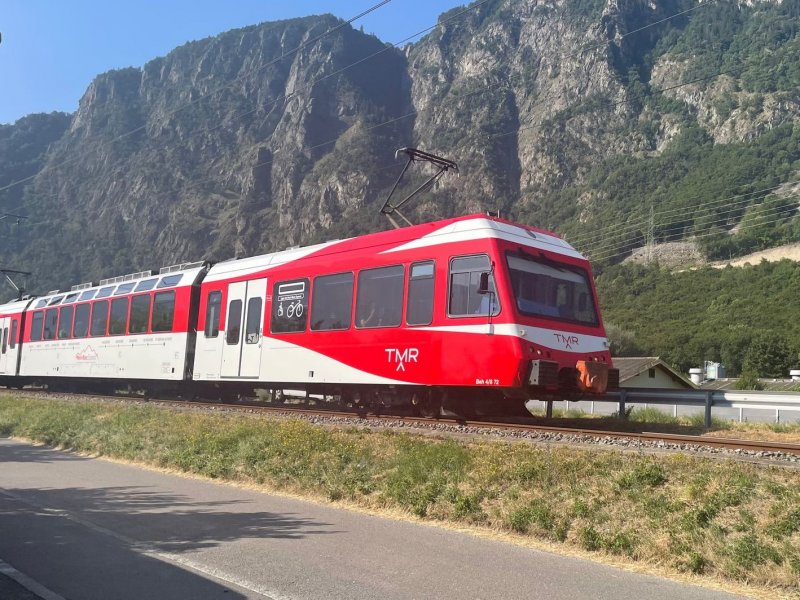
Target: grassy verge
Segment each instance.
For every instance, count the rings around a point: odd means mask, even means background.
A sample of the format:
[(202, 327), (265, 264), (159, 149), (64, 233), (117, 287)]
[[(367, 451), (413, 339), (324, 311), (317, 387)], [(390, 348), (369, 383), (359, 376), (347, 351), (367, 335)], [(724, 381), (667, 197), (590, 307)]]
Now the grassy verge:
[(669, 569), (770, 587), (791, 595), (800, 583), (800, 472), (681, 456), (643, 456), (610, 451), (538, 447), (522, 442), (457, 442), (395, 432), (317, 427), (306, 422), (170, 411), (162, 408), (94, 403), (20, 399), (0, 395), (0, 436), (19, 436), (80, 451), (150, 464), (221, 479), (268, 485), (274, 488), (379, 509), (400, 509), (424, 518), (487, 527)]

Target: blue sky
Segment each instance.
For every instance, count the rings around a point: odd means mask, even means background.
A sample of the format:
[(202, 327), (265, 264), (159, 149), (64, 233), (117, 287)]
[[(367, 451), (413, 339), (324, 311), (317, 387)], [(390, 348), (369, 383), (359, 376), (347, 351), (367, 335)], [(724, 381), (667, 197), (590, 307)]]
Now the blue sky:
[[(258, 23), (314, 14), (331, 13), (347, 20), (376, 4), (379, 0), (330, 1), (312, 0), (237, 0), (225, 2), (221, 0), (3, 0), (0, 4), (0, 123), (10, 123), (27, 114), (35, 112), (74, 111), (87, 86), (96, 75), (110, 69), (141, 65), (186, 42), (214, 35), (230, 29)], [(353, 24), (387, 42), (397, 42), (436, 23), (438, 16), (452, 7), (466, 4), (465, 0), (392, 0), (387, 4)]]

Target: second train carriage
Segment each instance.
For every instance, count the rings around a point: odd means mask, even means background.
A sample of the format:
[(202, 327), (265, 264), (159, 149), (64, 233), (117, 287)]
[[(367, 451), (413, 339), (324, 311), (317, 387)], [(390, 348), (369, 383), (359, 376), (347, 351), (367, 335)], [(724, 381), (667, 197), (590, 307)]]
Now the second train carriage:
[(101, 281), (99, 285), (76, 286), (68, 292), (59, 292), (33, 299), (25, 312), (22, 355), (18, 374), (21, 380), (45, 383), (55, 387), (85, 382), (96, 389), (104, 382), (112, 389), (124, 384), (154, 387), (157, 382), (175, 382), (187, 379), (191, 371), (194, 351), (194, 326), (197, 317), (198, 285), (207, 268), (204, 264), (189, 267), (162, 269), (162, 273), (145, 272)]
[(551, 396), (570, 397), (587, 392), (601, 393), (616, 382), (588, 263), (573, 247), (551, 233), (478, 214), (206, 266), (198, 264), (158, 274), (145, 273), (103, 281), (98, 285), (0, 306), (0, 335), (5, 335), (6, 353), (0, 353), (0, 376), (8, 386), (37, 380), (54, 386), (90, 382), (119, 386), (122, 381), (151, 388), (165, 382), (185, 386), (185, 394), (250, 394), (254, 388), (299, 388), (362, 401), (437, 405), (443, 397), (467, 404), (473, 397), (493, 402)]

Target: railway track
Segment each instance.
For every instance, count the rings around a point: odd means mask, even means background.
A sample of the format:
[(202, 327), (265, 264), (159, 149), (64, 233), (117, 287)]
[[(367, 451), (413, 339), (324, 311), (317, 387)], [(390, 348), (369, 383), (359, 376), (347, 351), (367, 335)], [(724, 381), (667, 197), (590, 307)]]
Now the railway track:
[[(321, 420), (351, 424), (364, 424), (397, 428), (407, 427), (440, 431), (444, 433), (466, 433), (515, 438), (526, 438), (540, 441), (581, 444), (621, 445), (626, 447), (662, 449), (678, 451), (708, 452), (721, 451), (746, 458), (785, 459), (800, 464), (800, 444), (735, 438), (728, 438), (646, 431), (642, 432), (611, 430), (593, 427), (573, 427), (541, 424), (534, 419), (516, 419), (468, 420), (452, 417), (435, 418), (392, 414), (374, 414), (317, 406), (290, 404), (277, 405), (254, 401), (214, 402), (174, 399), (148, 399), (134, 395), (120, 395), (104, 396), (92, 395), (90, 398), (113, 402), (128, 402), (215, 411), (259, 413), (270, 413), (285, 416), (296, 416), (316, 422)], [(51, 398), (88, 398), (79, 394), (52, 393), (45, 390), (27, 389), (20, 393)]]

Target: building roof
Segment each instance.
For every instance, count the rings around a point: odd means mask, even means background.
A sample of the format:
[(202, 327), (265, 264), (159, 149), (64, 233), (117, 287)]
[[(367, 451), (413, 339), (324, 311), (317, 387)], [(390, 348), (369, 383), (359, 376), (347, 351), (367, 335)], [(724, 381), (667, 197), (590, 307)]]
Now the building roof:
[(652, 368), (658, 368), (678, 383), (684, 385), (688, 388), (696, 388), (697, 386), (678, 372), (673, 369), (658, 357), (612, 357), (612, 362), (615, 368), (619, 369), (621, 385), (640, 374)]
[[(800, 385), (800, 382), (794, 381), (790, 379), (781, 379), (759, 378), (759, 382), (764, 386), (764, 390), (773, 392), (782, 391), (796, 391)], [(706, 390), (736, 390), (737, 378), (724, 378), (720, 379), (703, 381), (700, 385), (700, 388)]]

